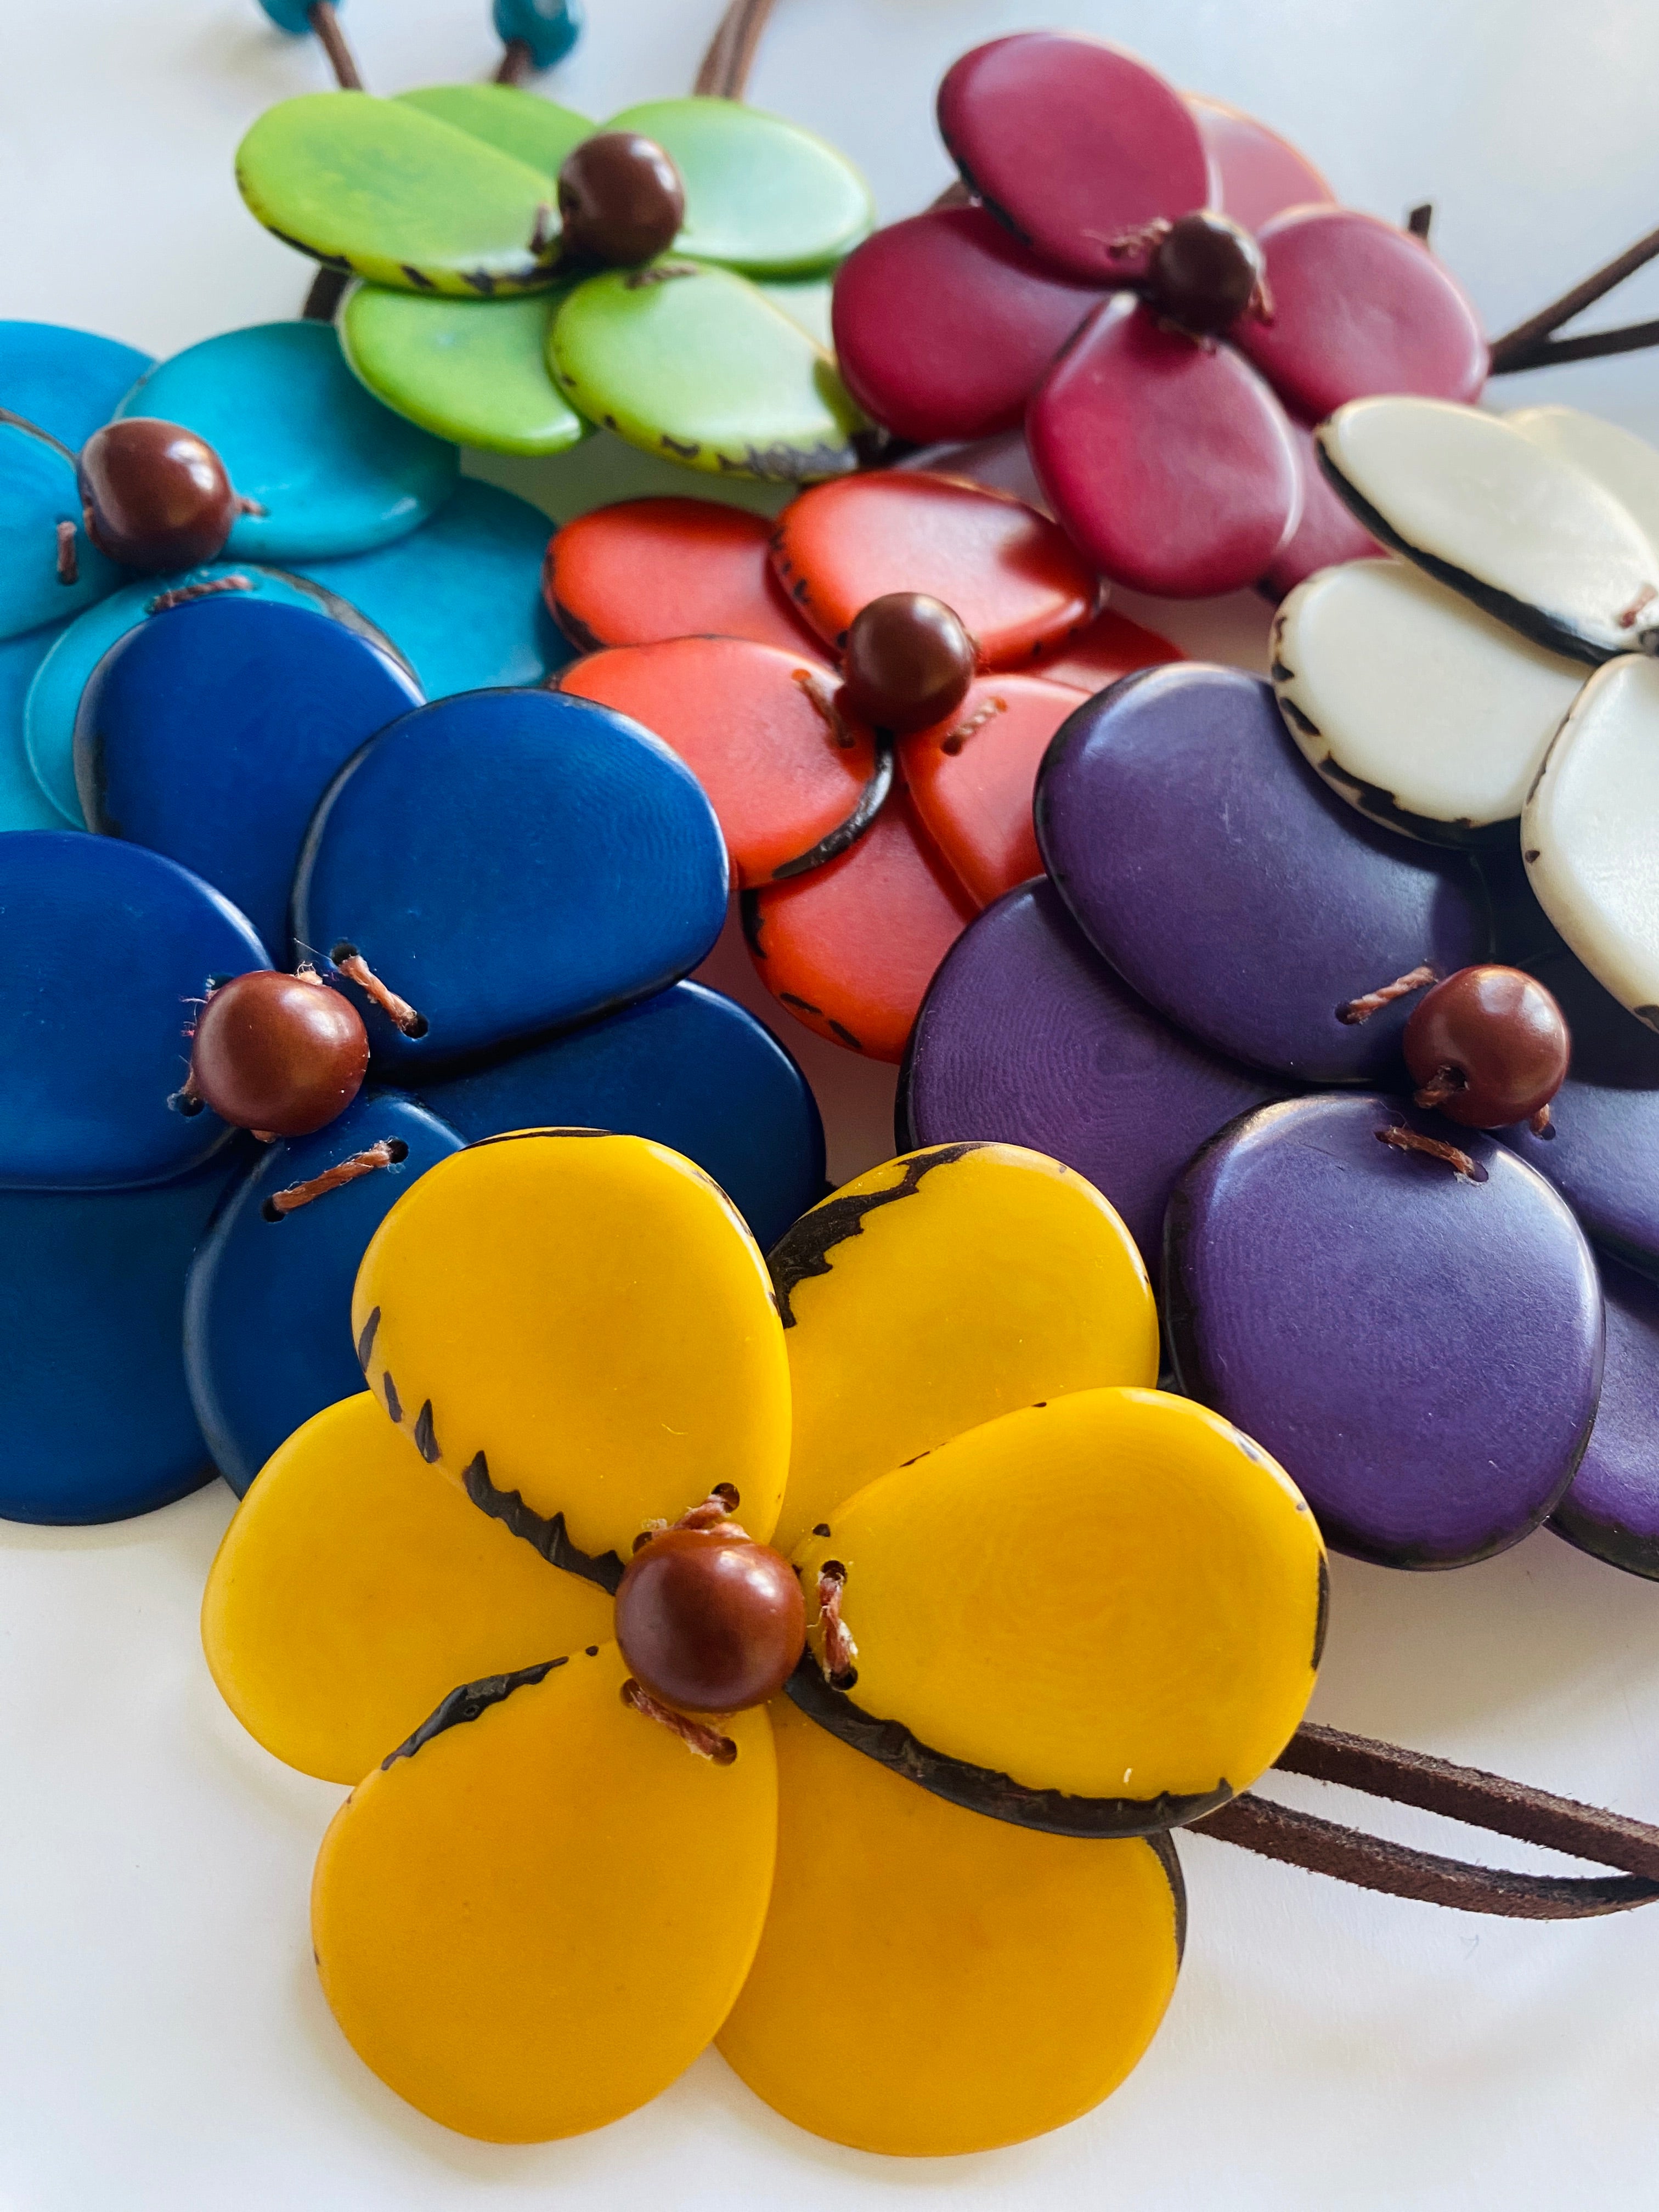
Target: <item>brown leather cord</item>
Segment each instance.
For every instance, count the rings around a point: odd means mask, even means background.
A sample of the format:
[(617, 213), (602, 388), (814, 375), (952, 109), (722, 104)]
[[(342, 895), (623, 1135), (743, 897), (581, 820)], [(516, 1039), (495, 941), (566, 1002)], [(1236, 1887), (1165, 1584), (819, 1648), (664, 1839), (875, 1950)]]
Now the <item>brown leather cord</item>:
[(313, 0), (307, 12), (313, 28), (325, 53), (341, 90), (363, 90), (363, 82), (356, 61), (339, 25), (332, 0)]
[(732, 0), (702, 59), (693, 88), (695, 95), (743, 100), (759, 44), (772, 9), (773, 0)]
[(1659, 341), (1659, 322), (1650, 321), (1571, 339), (1553, 339), (1552, 334), (1659, 254), (1659, 229), (1656, 229), (1521, 324), (1491, 343), (1491, 374), (1500, 375), (1555, 363), (1647, 348)]
[(1620, 1871), (1612, 1876), (1572, 1877), (1508, 1872), (1419, 1850), (1249, 1795), (1242, 1796), (1197, 1824), (1200, 1832), (1286, 1863), (1383, 1893), (1470, 1911), (1528, 1919), (1565, 1919), (1602, 1916), (1659, 1899), (1659, 1829), (1484, 1771), (1310, 1723), (1301, 1728), (1277, 1763), (1279, 1769), (1352, 1789)]

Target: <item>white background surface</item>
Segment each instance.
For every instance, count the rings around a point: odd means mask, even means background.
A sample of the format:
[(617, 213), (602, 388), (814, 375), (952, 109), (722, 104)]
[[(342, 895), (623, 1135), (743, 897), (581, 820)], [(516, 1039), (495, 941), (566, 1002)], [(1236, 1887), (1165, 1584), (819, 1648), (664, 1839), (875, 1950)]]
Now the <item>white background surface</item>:
[[(981, 2159), (901, 2165), (823, 2146), (768, 2113), (711, 2054), (655, 2106), (593, 2138), (527, 2151), (467, 2143), (413, 2115), (362, 2069), (335, 2032), (310, 1968), (305, 1911), (312, 1855), (338, 1791), (289, 1774), (244, 1739), (209, 1683), (195, 1633), (201, 1585), (231, 1500), (219, 1486), (146, 1521), (85, 1533), (0, 1528), (0, 2212), (285, 2212), (624, 2207), (977, 2208), (1648, 2207), (1659, 2201), (1659, 1911), (1573, 1928), (1517, 1926), (1366, 1897), (1194, 1837), (1182, 1846), (1193, 1907), (1187, 1967), (1164, 2031), (1138, 2075), (1092, 2118), (1030, 2147)], [(1350, 201), (1393, 216), (1432, 196), (1438, 247), (1498, 331), (1659, 220), (1650, 0), (1066, 0), (1071, 21), (1133, 47), (1178, 81), (1253, 109), (1302, 143)], [(161, 353), (224, 327), (294, 312), (307, 270), (244, 215), (230, 179), (237, 137), (270, 101), (327, 82), (320, 56), (268, 30), (250, 0), (0, 0), (0, 314), (77, 321)], [(1315, 1714), (1659, 1819), (1659, 1590), (1592, 1565), (1546, 1532), (1484, 1568), (1419, 1577), (1335, 1562), (1332, 1635)], [(830, 134), (865, 167), (890, 217), (926, 203), (948, 173), (930, 126), (931, 88), (951, 58), (981, 37), (1043, 21), (1038, 0), (779, 0), (754, 96)], [(597, 21), (547, 90), (592, 114), (688, 87), (720, 0), (592, 0)], [(376, 89), (483, 75), (495, 58), (483, 0), (352, 0), (347, 26)], [(816, 1076), (824, 1068), (838, 1174), (884, 1156), (892, 1079), (788, 1030)], [(1510, 404), (1558, 395), (1659, 435), (1659, 355), (1515, 380)], [(1455, 1850), (1459, 1832), (1413, 1815), (1390, 1832)], [(1659, 312), (1659, 285), (1637, 283), (1609, 319)], [(1269, 1786), (1346, 1817), (1354, 1803), (1286, 1782)]]

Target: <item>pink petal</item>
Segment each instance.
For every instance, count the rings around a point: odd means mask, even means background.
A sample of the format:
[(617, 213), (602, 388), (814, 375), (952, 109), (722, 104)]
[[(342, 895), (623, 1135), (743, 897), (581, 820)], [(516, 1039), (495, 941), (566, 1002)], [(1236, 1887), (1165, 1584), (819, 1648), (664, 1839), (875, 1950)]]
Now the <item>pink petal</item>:
[(1197, 124), (1172, 87), (1128, 55), (1103, 43), (1047, 33), (1025, 33), (995, 40), (962, 57), (945, 75), (938, 96), (938, 122), (948, 149), (970, 189), (1052, 268), (1080, 278), (1109, 283), (1116, 268), (1107, 250), (1114, 240), (1158, 217), (1174, 218), (1205, 204), (1210, 196), (1209, 162)]
[(1003, 226), (978, 207), (927, 212), (876, 232), (844, 263), (835, 284), (833, 317), (836, 347), (844, 380), (864, 412), (900, 436), (921, 442), (981, 438), (1017, 425), (1033, 386), (1065, 340), (1098, 301), (1098, 289), (1046, 272)]
[(1292, 207), (1331, 202), (1334, 196), (1324, 178), (1297, 149), (1255, 118), (1207, 96), (1188, 94), (1182, 96), (1198, 124), (1218, 182), (1218, 204), (1246, 228), (1257, 232), (1279, 212)]
[(1289, 422), (1270, 390), (1243, 359), (1226, 345), (1210, 349), (1164, 326), (1132, 295), (1120, 294), (1106, 304), (1047, 375), (1027, 413), (1027, 435), (1034, 465), (1056, 514), (1085, 553), (1112, 580), (1160, 597), (1182, 599), (1217, 595), (1253, 584), (1268, 567), (1298, 517), (1301, 478)]
[(1304, 503), (1300, 522), (1261, 578), (1259, 588), (1276, 603), (1317, 569), (1384, 555), (1384, 549), (1364, 529), (1333, 489), (1321, 468), (1311, 432), (1293, 420), (1291, 426), (1303, 472)]
[(1316, 422), (1352, 399), (1379, 394), (1405, 393), (1468, 403), (1478, 398), (1488, 370), (1488, 350), (1478, 319), (1464, 293), (1423, 242), (1375, 216), (1345, 209), (1317, 209), (1289, 213), (1269, 224), (1260, 235), (1275, 314), (1270, 325), (1243, 319), (1231, 335), (1299, 416)]

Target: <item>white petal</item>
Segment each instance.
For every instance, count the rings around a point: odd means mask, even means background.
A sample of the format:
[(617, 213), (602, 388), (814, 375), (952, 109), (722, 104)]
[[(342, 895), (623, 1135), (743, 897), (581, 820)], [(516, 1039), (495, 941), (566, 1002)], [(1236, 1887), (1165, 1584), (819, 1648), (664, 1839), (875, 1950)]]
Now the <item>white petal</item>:
[(1659, 663), (1628, 654), (1605, 665), (1587, 683), (1548, 752), (1522, 817), (1522, 848), (1531, 884), (1542, 907), (1571, 948), (1610, 993), (1651, 1027), (1659, 1030)]
[(1576, 465), (1622, 504), (1655, 545), (1659, 545), (1659, 449), (1629, 430), (1572, 408), (1553, 405), (1512, 410), (1503, 418), (1531, 442)]
[(1541, 756), (1584, 681), (1584, 667), (1534, 646), (1404, 562), (1365, 560), (1318, 572), (1289, 595), (1276, 617), (1273, 678), (1287, 726), (1310, 764), (1342, 797), (1376, 821), (1437, 842), (1466, 842), (1473, 831), (1518, 817)]
[(1365, 526), (1427, 572), (1537, 641), (1593, 664), (1630, 649), (1642, 611), (1659, 601), (1659, 554), (1627, 508), (1581, 467), (1491, 414), (1441, 401), (1389, 396), (1358, 400), (1340, 410), (1316, 434), (1322, 455)]

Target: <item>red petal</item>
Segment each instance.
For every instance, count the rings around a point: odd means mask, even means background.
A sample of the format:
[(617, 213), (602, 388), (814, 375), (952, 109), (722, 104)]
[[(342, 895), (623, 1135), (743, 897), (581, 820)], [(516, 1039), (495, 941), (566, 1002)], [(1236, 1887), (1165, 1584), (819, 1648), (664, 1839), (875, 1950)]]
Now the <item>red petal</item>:
[(1184, 97), (1197, 122), (1218, 181), (1218, 204), (1246, 228), (1257, 232), (1274, 216), (1288, 208), (1331, 202), (1334, 197), (1327, 181), (1297, 149), (1254, 117), (1207, 96), (1188, 94)]
[(975, 902), (986, 906), (1012, 887), (1042, 872), (1032, 824), (1032, 797), (1036, 773), (1055, 730), (1083, 702), (1078, 690), (1038, 678), (1006, 675), (973, 685), (959, 710), (946, 722), (901, 741), (901, 760), (913, 801), (925, 827)]
[(1464, 294), (1425, 244), (1378, 218), (1348, 210), (1328, 209), (1288, 214), (1267, 227), (1261, 238), (1275, 315), (1271, 325), (1242, 319), (1231, 336), (1303, 419), (1316, 422), (1352, 399), (1379, 394), (1406, 393), (1468, 403), (1480, 396), (1490, 360), (1478, 319)]
[(1158, 217), (1173, 218), (1205, 204), (1210, 197), (1210, 165), (1197, 124), (1173, 88), (1132, 57), (1103, 43), (1045, 33), (1026, 33), (996, 40), (963, 55), (945, 75), (938, 96), (938, 120), (947, 147), (972, 191), (1052, 267), (1080, 278), (1112, 281), (1111, 243)]
[(544, 566), (543, 589), (547, 605), (571, 640), (580, 648), (641, 644), (695, 634), (714, 634), (749, 639), (795, 652), (822, 650), (797, 621), (769, 568), (767, 555), (772, 526), (763, 517), (707, 500), (677, 495), (628, 500), (592, 512), (562, 526), (551, 538)]
[(1291, 422), (1302, 469), (1304, 495), (1301, 518), (1292, 536), (1286, 541), (1261, 580), (1261, 589), (1276, 602), (1317, 569), (1382, 555), (1385, 550), (1355, 519), (1329, 484), (1319, 464), (1312, 434), (1304, 426)]
[(1018, 666), (1090, 619), (1098, 599), (1097, 581), (1056, 524), (1010, 496), (956, 479), (909, 470), (843, 477), (808, 489), (778, 517), (772, 554), (779, 574), (802, 616), (837, 650), (856, 612), (877, 596), (902, 590), (927, 592), (951, 606), (978, 643), (981, 667)]
[(796, 882), (757, 892), (744, 903), (745, 928), (758, 974), (774, 994), (810, 1029), (874, 1059), (898, 1062), (931, 977), (976, 909), (921, 830), (906, 793), (896, 789), (869, 832), (844, 856)]
[(863, 411), (898, 435), (919, 442), (980, 438), (1017, 425), (1034, 383), (1066, 339), (1098, 301), (1098, 288), (1052, 275), (982, 208), (961, 208), (927, 213), (876, 232), (845, 262), (836, 280), (833, 315), (836, 353), (844, 380)]
[(1212, 596), (1249, 586), (1267, 568), (1297, 519), (1301, 479), (1288, 421), (1270, 390), (1239, 356), (1225, 345), (1210, 349), (1160, 325), (1152, 312), (1127, 293), (1109, 301), (1044, 380), (1028, 414), (1027, 437), (1035, 466), (1054, 509), (1085, 554), (1112, 580), (1166, 599)]
[(1043, 678), (1073, 688), (1091, 696), (1125, 676), (1144, 667), (1186, 658), (1181, 648), (1158, 634), (1108, 608), (1089, 626), (1065, 645), (1052, 659), (1045, 659), (1036, 665)]
[(890, 772), (868, 728), (842, 710), (836, 683), (813, 659), (738, 639), (691, 636), (596, 653), (560, 672), (557, 687), (628, 714), (669, 744), (697, 776), (716, 812), (739, 886), (762, 884), (841, 830), (849, 843), (878, 803)]

